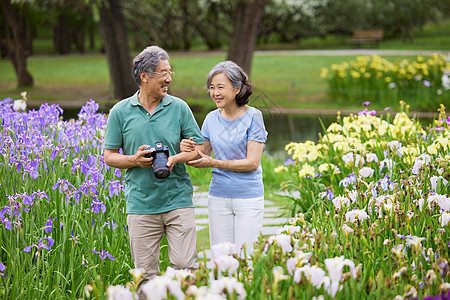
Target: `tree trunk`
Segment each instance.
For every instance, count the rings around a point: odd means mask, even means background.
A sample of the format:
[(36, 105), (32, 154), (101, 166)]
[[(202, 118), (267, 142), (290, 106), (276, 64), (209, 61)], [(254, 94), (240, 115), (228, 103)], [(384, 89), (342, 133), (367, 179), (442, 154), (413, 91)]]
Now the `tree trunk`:
[(267, 3), (267, 0), (239, 0), (237, 8), (234, 28), (230, 48), (228, 54), (228, 60), (232, 60), (242, 67), (245, 72), (250, 76), (251, 65), (252, 59), (258, 36), (259, 28), (264, 11), (264, 8)]
[(3, 12), (7, 22), (11, 30), (11, 38), (8, 34), (2, 38), (1, 44), (5, 49), (6, 54), (12, 61), (18, 80), (18, 87), (31, 87), (35, 84), (32, 76), (27, 69), (27, 57), (29, 54), (27, 47), (27, 33), (23, 31), (27, 29), (22, 25), (24, 16), (19, 15), (16, 9), (13, 8), (10, 0), (3, 0), (2, 3)]
[(59, 15), (57, 19), (57, 23), (54, 28), (53, 39), (54, 48), (58, 54), (68, 54), (71, 49), (72, 33), (72, 29), (68, 25), (66, 21), (68, 18), (68, 16), (63, 10)]
[(131, 65), (131, 59), (129, 49), (128, 40), (125, 27), (125, 21), (121, 9), (120, 0), (103, 0), (99, 8), (100, 20), (98, 24), (100, 33), (105, 49), (109, 67), (109, 71), (113, 87), (113, 95), (114, 99), (119, 100), (130, 96), (138, 89), (132, 76)]

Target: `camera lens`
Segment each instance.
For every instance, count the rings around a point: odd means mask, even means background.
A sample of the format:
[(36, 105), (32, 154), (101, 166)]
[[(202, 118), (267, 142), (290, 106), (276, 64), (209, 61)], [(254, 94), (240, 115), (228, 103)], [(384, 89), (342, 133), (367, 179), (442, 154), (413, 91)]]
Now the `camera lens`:
[(155, 177), (161, 179), (168, 177), (170, 175), (170, 171), (166, 164), (168, 160), (166, 154), (163, 152), (156, 152), (153, 165)]
[(163, 179), (169, 176), (170, 174), (169, 170), (168, 169), (166, 170), (155, 170), (154, 174), (156, 178)]

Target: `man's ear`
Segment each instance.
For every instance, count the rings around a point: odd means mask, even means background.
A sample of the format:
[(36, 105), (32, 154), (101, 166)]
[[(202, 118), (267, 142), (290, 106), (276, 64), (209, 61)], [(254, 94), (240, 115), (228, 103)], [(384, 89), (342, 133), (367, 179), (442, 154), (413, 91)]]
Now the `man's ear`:
[(143, 71), (141, 71), (139, 75), (140, 75), (141, 82), (147, 82), (148, 80), (148, 76), (147, 72)]

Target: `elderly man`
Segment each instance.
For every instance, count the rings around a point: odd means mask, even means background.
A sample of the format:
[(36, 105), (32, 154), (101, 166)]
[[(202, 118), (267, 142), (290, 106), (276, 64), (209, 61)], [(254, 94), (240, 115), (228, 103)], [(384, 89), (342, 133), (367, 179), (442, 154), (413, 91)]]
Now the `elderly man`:
[[(174, 75), (172, 71), (167, 52), (158, 46), (152, 46), (146, 48), (134, 58), (132, 67), (134, 77), (139, 89), (134, 95), (117, 103), (111, 110), (108, 119), (105, 138), (105, 161), (109, 166), (126, 170), (125, 177), (126, 187), (125, 191), (127, 220), (130, 239), (131, 254), (136, 268), (145, 268), (145, 273), (140, 282), (138, 292), (141, 298), (146, 298), (142, 293), (141, 285), (159, 273), (159, 265), (160, 243), (165, 233), (169, 244), (169, 256), (171, 265), (176, 269), (195, 268), (197, 255), (192, 183), (186, 171), (184, 163), (192, 159), (198, 154), (194, 151), (180, 153), (180, 140), (193, 136), (197, 144), (203, 144), (203, 138), (190, 109), (184, 101), (168, 94), (168, 89)], [(153, 168), (154, 159), (151, 154), (154, 149), (145, 149), (154, 146), (157, 142), (168, 148), (169, 157), (166, 165), (171, 174), (165, 179), (156, 178)]]

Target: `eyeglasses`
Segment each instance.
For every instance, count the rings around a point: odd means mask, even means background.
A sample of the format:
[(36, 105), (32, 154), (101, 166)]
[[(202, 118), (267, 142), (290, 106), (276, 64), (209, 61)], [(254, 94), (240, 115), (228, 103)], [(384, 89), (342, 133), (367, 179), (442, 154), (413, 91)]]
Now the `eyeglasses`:
[(158, 78), (167, 78), (169, 76), (173, 79), (175, 76), (175, 72), (171, 71), (164, 71), (160, 72), (154, 72), (151, 74), (156, 74), (160, 77)]

